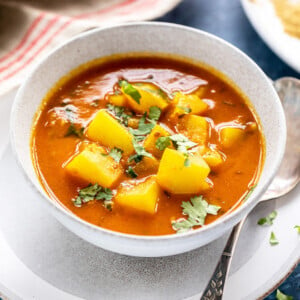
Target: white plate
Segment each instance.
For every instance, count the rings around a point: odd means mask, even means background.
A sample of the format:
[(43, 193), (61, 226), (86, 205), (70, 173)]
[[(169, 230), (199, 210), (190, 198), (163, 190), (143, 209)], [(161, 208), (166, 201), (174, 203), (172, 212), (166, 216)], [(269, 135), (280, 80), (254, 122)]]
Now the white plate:
[(247, 16), (250, 21), (257, 32), (270, 48), (286, 63), (291, 67), (300, 73), (300, 39), (291, 36), (285, 33), (282, 25), (279, 19), (276, 15), (272, 4), (270, 0), (241, 0), (242, 5)]
[[(182, 299), (188, 297), (199, 300), (199, 294), (204, 287), (214, 268), (226, 240), (227, 235), (204, 247), (185, 254), (162, 258), (136, 258), (119, 255), (98, 248), (82, 240), (64, 228), (41, 206), (41, 202), (21, 175), (9, 145), (9, 115), (14, 93), (0, 100), (0, 296), (6, 295), (10, 299), (76, 300), (77, 299)], [(300, 185), (293, 192), (277, 201), (262, 204), (253, 211), (247, 221), (237, 248), (224, 296), (224, 300), (256, 299), (273, 289), (296, 265), (300, 258), (300, 238), (293, 226), (300, 223), (299, 213), (300, 209)], [(257, 220), (274, 209), (280, 214), (272, 227), (261, 227), (256, 224)], [(272, 229), (281, 241), (278, 246), (269, 246), (268, 239)]]

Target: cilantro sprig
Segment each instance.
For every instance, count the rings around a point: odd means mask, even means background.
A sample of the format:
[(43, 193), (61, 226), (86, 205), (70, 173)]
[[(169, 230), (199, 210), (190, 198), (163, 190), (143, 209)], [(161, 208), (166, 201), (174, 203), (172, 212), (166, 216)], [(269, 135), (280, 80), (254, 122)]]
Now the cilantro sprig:
[(260, 225), (273, 225), (273, 222), (277, 216), (277, 211), (273, 210), (275, 211), (273, 211), (268, 215), (267, 216), (262, 218), (258, 220), (257, 224)]
[(110, 156), (118, 163), (119, 163), (122, 157), (123, 151), (123, 150), (116, 147), (115, 147), (111, 149), (109, 153), (105, 154), (101, 154), (104, 156)]
[(104, 188), (96, 183), (95, 185), (90, 184), (86, 187), (79, 190), (78, 195), (77, 197), (72, 200), (74, 205), (77, 207), (82, 207), (82, 205), (91, 201), (96, 200), (102, 200), (103, 202), (104, 207), (111, 211), (112, 207), (112, 202), (111, 200), (113, 196), (111, 190), (107, 188)]
[(300, 225), (296, 225), (294, 227), (297, 231), (299, 235), (300, 233)]
[(134, 178), (138, 177), (138, 176), (131, 166), (130, 165), (126, 171), (126, 173), (129, 177)]
[(132, 141), (134, 149), (135, 149), (136, 154), (130, 156), (128, 160), (130, 162), (134, 160), (137, 163), (141, 161), (144, 156), (149, 157), (153, 157), (151, 153), (147, 152), (144, 147), (140, 144), (139, 143), (136, 139), (133, 139)]
[(194, 226), (203, 226), (205, 222), (206, 217), (208, 214), (217, 215), (220, 208), (220, 206), (213, 205), (209, 204), (202, 196), (196, 196), (187, 201), (183, 201), (181, 206), (183, 209), (183, 214), (188, 216), (188, 219), (180, 219), (172, 222), (172, 227), (177, 233), (181, 233), (186, 232), (192, 230)]
[(128, 114), (124, 112), (125, 110), (125, 108), (121, 106), (116, 106), (111, 104), (107, 104), (107, 109), (117, 118), (120, 123), (126, 126), (128, 126), (128, 120), (133, 116), (130, 114)]
[(269, 240), (270, 245), (273, 245), (271, 246), (279, 244), (279, 242), (274, 232), (272, 231), (270, 235)]
[(81, 138), (83, 137), (84, 127), (77, 128), (73, 122), (71, 122), (70, 126), (69, 126), (67, 131), (65, 135), (65, 137), (74, 136), (78, 137), (76, 138)]
[(140, 104), (141, 95), (137, 89), (127, 81), (125, 80), (121, 80), (119, 81), (119, 85), (123, 90), (123, 92), (131, 97), (136, 102), (139, 104)]

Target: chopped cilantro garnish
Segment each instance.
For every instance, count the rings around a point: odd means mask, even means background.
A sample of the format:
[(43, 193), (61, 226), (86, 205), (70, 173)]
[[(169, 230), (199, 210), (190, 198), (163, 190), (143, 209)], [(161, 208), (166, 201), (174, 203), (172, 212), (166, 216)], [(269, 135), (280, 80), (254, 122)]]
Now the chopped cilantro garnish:
[(131, 85), (128, 81), (124, 80), (120, 80), (119, 82), (119, 86), (123, 89), (123, 92), (131, 97), (135, 101), (139, 104), (140, 104), (140, 100), (141, 96), (138, 90)]
[(294, 227), (297, 231), (299, 235), (300, 233), (300, 225), (296, 225)]
[(257, 185), (256, 183), (255, 185), (254, 185), (250, 188), (248, 192), (244, 198), (243, 201), (247, 201), (253, 192)]
[(125, 108), (121, 106), (116, 106), (111, 104), (107, 104), (107, 109), (115, 115), (115, 117), (117, 117), (120, 123), (126, 126), (128, 126), (128, 120), (133, 116), (128, 114), (127, 114), (124, 112)]
[(112, 202), (111, 200), (113, 196), (111, 190), (107, 188), (104, 188), (97, 184), (92, 185), (92, 183), (85, 188), (79, 190), (78, 196), (74, 199), (73, 200), (73, 204), (77, 207), (81, 207), (83, 204), (93, 200), (103, 200), (104, 202), (104, 206), (110, 210), (111, 210), (111, 206)]
[(133, 139), (132, 141), (136, 154), (130, 156), (129, 158), (129, 162), (131, 162), (133, 159), (136, 163), (140, 161), (141, 161), (144, 156), (151, 157), (152, 157), (152, 154), (151, 154), (145, 150), (145, 149), (141, 144), (140, 145), (136, 139)]
[(211, 205), (205, 200), (204, 200), (202, 196), (196, 196), (187, 201), (183, 201), (181, 206), (183, 209), (183, 214), (189, 217), (186, 219), (181, 219), (172, 222), (173, 229), (178, 233), (182, 233), (193, 229), (194, 226), (202, 226), (204, 225), (207, 214), (217, 215), (218, 211), (219, 211), (220, 207), (215, 205)]
[(191, 164), (190, 159), (187, 157), (184, 162), (184, 166), (187, 167), (189, 167)]
[(113, 150), (112, 148), (108, 154), (102, 154), (105, 156), (109, 155), (110, 156), (118, 163), (119, 163), (122, 157), (123, 150), (122, 150), (118, 148), (114, 147)]
[(279, 289), (277, 289), (276, 294), (276, 299), (279, 300), (292, 300), (295, 299), (291, 296), (286, 295), (282, 293)]
[(72, 136), (72, 135), (78, 137), (78, 138), (82, 138), (84, 129), (84, 127), (79, 128), (79, 129), (75, 126), (73, 122), (72, 121), (65, 135), (65, 137)]
[(279, 242), (276, 237), (274, 232), (272, 231), (270, 235), (269, 241), (270, 245), (275, 245), (279, 244)]
[(136, 178), (138, 176), (135, 172), (131, 166), (130, 165), (126, 171), (126, 173), (129, 177), (133, 178)]
[(137, 129), (135, 129), (129, 128), (130, 133), (135, 136), (135, 139), (139, 141), (144, 140), (147, 134), (149, 134), (155, 125), (155, 123), (154, 121), (147, 123), (145, 122), (146, 118), (145, 114), (139, 121), (139, 124)]
[(258, 220), (257, 224), (260, 225), (272, 225), (273, 223), (273, 222), (277, 216), (277, 212), (275, 211), (272, 212), (267, 216)]
[(189, 153), (190, 148), (191, 148), (197, 145), (197, 144), (191, 141), (185, 136), (181, 134), (177, 134), (170, 136), (170, 138), (174, 145), (179, 152), (185, 153)]
[(149, 113), (149, 117), (151, 120), (158, 121), (160, 117), (161, 113), (161, 109), (160, 108), (156, 106), (152, 106), (151, 108), (150, 106)]
[(155, 147), (162, 151), (166, 150), (164, 149), (171, 145), (171, 140), (169, 136), (163, 136), (158, 138), (157, 139), (155, 145), (157, 146)]

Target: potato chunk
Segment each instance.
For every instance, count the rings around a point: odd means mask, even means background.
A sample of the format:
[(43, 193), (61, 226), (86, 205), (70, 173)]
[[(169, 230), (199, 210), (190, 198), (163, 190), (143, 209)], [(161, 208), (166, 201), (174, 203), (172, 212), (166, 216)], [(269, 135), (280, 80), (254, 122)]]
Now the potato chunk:
[(225, 127), (220, 130), (220, 141), (223, 147), (226, 148), (230, 148), (237, 144), (243, 139), (245, 135), (245, 131), (243, 129), (236, 127)]
[(153, 85), (149, 84), (144, 84), (140, 83), (142, 84), (133, 84), (133, 87), (138, 91), (141, 96), (140, 100), (140, 104), (135, 101), (130, 95), (124, 93), (124, 89), (122, 87), (122, 90), (128, 101), (129, 106), (136, 112), (141, 113), (143, 113), (148, 112), (150, 107), (155, 106), (159, 107), (163, 111), (169, 104), (167, 97), (159, 88)]
[(163, 151), (159, 150), (156, 146), (156, 141), (159, 137), (168, 136), (171, 134), (165, 129), (161, 126), (157, 124), (146, 138), (144, 142), (144, 146), (145, 150), (149, 152), (155, 156), (155, 157), (160, 158), (162, 155)]
[(132, 141), (132, 135), (112, 116), (104, 109), (101, 109), (96, 115), (89, 125), (86, 132), (86, 136), (90, 139), (96, 141), (105, 146), (112, 148), (116, 147), (122, 149), (126, 155), (128, 155), (134, 152)]
[(127, 101), (126, 97), (124, 95), (120, 94), (122, 95), (118, 95), (112, 94), (108, 96), (108, 99), (109, 103), (110, 103), (116, 106), (125, 106)]
[(178, 127), (179, 131), (183, 133), (185, 135), (192, 141), (199, 144), (200, 145), (204, 145), (206, 142), (208, 137), (209, 129), (209, 125), (207, 121), (204, 117), (193, 115), (185, 115), (185, 116), (181, 118)]
[(189, 94), (187, 95), (180, 92), (177, 92), (173, 100), (173, 101), (179, 109), (180, 108), (190, 109), (191, 110), (190, 114), (200, 114), (206, 111), (209, 105), (202, 100), (195, 94)]
[(160, 191), (159, 185), (157, 184), (155, 176), (152, 176), (145, 181), (133, 186), (129, 186), (123, 187), (119, 190), (116, 196), (115, 200), (118, 204), (134, 210), (139, 212), (143, 212), (149, 214), (155, 214)]
[(102, 155), (107, 153), (104, 148), (95, 144), (88, 144), (85, 148), (73, 157), (65, 166), (66, 171), (72, 175), (93, 184), (97, 183), (102, 186), (107, 188), (111, 188), (119, 179), (123, 172), (122, 168), (111, 156)]
[(210, 168), (200, 155), (189, 156), (190, 166), (184, 166), (184, 162), (186, 158), (184, 154), (172, 149), (166, 148), (160, 162), (159, 169), (157, 175), (157, 181), (161, 187), (170, 192), (176, 194), (192, 194), (200, 192), (209, 188), (209, 184), (207, 183), (206, 179), (210, 171)]
[(224, 161), (223, 157), (222, 156), (219, 151), (215, 150), (210, 150), (209, 148), (209, 150), (205, 152), (202, 156), (203, 158), (209, 166), (213, 169), (219, 167)]

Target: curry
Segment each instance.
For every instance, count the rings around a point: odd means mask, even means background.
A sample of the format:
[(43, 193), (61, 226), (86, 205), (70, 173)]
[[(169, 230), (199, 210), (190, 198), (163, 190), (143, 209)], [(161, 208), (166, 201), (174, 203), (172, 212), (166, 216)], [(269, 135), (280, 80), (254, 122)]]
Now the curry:
[(235, 209), (246, 198), (257, 182), (263, 162), (264, 148), (262, 132), (257, 117), (245, 98), (225, 77), (210, 69), (179, 58), (140, 55), (112, 57), (83, 69), (57, 84), (45, 99), (36, 115), (32, 132), (32, 155), (34, 164), (42, 185), (49, 195), (80, 218), (95, 225), (118, 232), (140, 235), (161, 235), (184, 232), (197, 229), (210, 223)]

